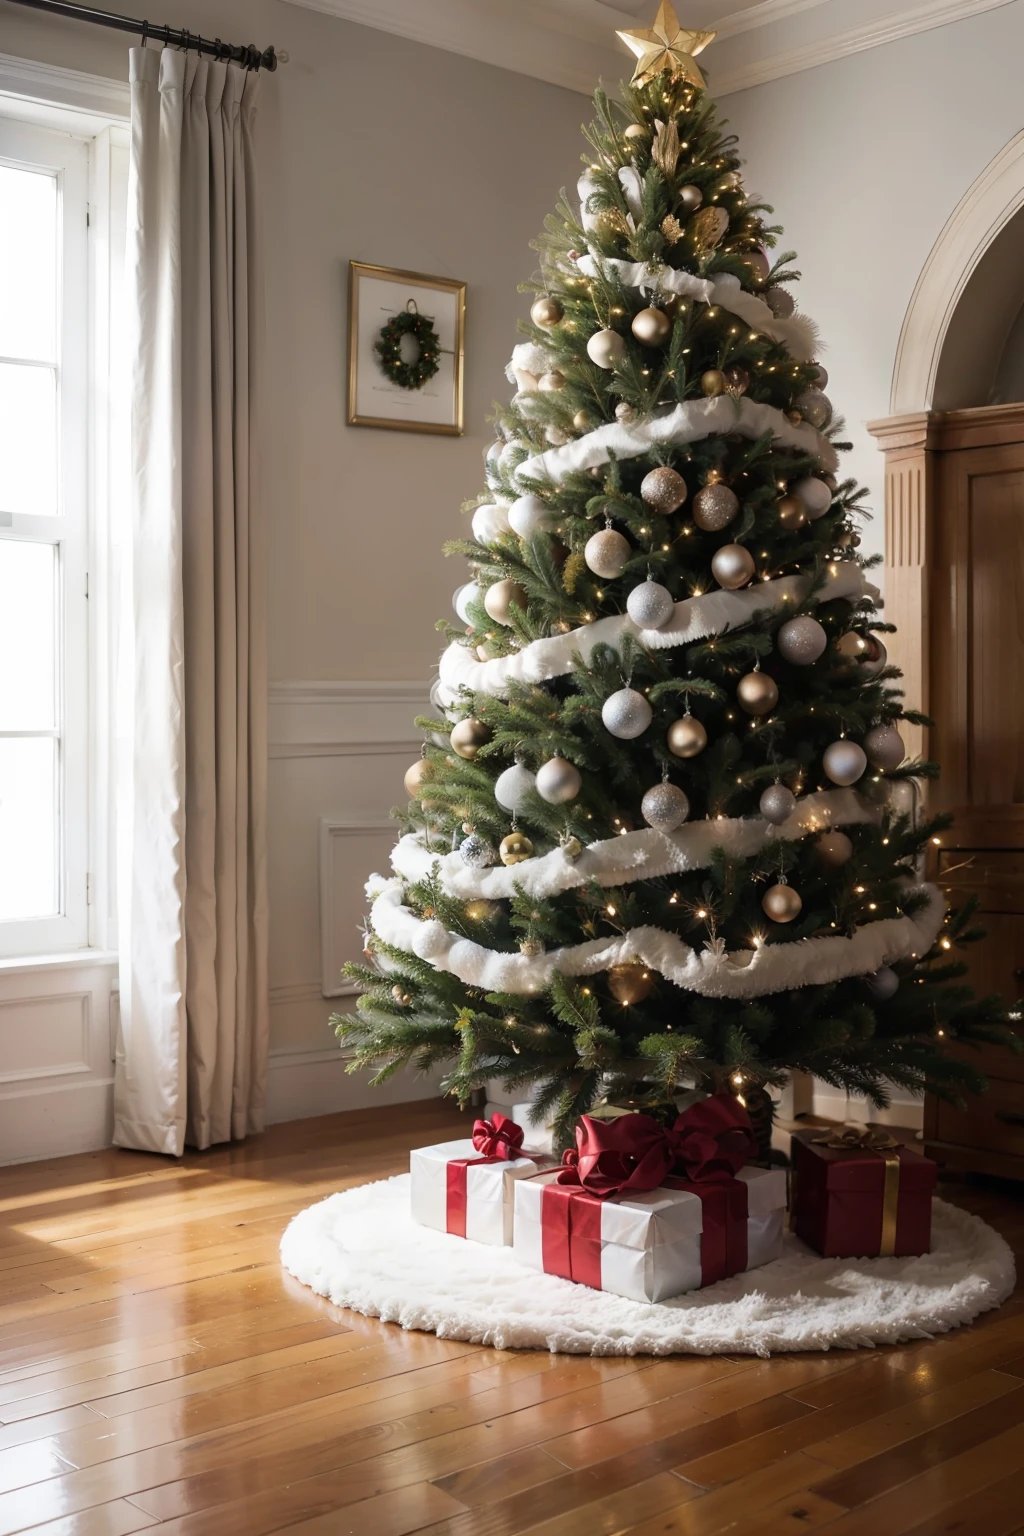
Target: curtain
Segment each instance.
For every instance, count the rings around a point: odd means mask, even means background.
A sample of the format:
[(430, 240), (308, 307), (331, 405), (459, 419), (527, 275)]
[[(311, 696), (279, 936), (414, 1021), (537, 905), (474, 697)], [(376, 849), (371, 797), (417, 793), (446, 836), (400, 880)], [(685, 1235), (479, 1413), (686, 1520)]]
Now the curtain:
[(131, 49), (131, 144), (127, 264), (132, 326), (132, 512), (124, 561), (119, 690), (118, 860), (121, 1039), (115, 1071), (115, 1144), (180, 1156), (186, 1142), (200, 1149), (262, 1128), (268, 1035), (266, 829), (265, 551), (259, 507), (259, 386), (262, 352), (254, 130), (259, 83), (257, 73), (168, 49)]

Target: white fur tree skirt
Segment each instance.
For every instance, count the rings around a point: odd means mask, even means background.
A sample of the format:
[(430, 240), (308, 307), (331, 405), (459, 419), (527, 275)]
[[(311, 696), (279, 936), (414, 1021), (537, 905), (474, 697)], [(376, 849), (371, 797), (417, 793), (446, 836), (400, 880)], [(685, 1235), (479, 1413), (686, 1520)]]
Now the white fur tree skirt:
[(861, 1347), (926, 1337), (967, 1323), (1005, 1300), (1015, 1285), (1014, 1257), (1005, 1241), (978, 1218), (936, 1199), (933, 1204), (933, 1252), (920, 1258), (851, 1261), (821, 1258), (790, 1236), (782, 1260), (660, 1305), (639, 1303), (534, 1272), (517, 1264), (510, 1249), (482, 1246), (420, 1226), (409, 1215), (409, 1174), (341, 1192), (301, 1212), (289, 1225), (280, 1243), (283, 1264), (296, 1278), (340, 1306), (442, 1337), (506, 1348), (538, 1348), (595, 1355), (748, 1353), (766, 1356), (774, 1352)]

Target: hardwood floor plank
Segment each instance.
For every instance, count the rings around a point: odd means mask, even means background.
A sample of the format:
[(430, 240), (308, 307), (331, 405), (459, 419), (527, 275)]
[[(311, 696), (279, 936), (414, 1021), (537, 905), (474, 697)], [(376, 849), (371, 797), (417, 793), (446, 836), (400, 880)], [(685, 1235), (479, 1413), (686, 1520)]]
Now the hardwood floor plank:
[(1013, 1536), (1022, 1523), (1021, 1482), (1020, 1472), (1016, 1470), (1008, 1476), (964, 1498), (913, 1526), (906, 1536), (973, 1536), (977, 1532), (987, 1536)]
[(97, 1506), (84, 1512), (59, 1518), (31, 1528), (34, 1536), (129, 1536), (135, 1532), (153, 1529), (157, 1522), (128, 1501), (118, 1500), (113, 1502)]
[[(450, 1511), (457, 1511), (458, 1507), (452, 1499), (427, 1485), (420, 1485), (371, 1498), (349, 1509), (342, 1515), (328, 1514), (282, 1528), (293, 1533), (302, 1533), (306, 1536), (403, 1536), (420, 1528), (425, 1521), (441, 1518), (447, 1506)], [(239, 1536), (244, 1534), (239, 1527)]]

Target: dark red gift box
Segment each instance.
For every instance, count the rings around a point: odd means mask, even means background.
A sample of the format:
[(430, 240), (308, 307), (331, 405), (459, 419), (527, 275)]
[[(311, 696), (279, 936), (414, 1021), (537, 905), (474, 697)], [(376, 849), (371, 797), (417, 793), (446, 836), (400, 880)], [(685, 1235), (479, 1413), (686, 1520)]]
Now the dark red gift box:
[(931, 1250), (931, 1199), (937, 1172), (935, 1163), (883, 1133), (861, 1128), (838, 1127), (832, 1132), (820, 1129), (797, 1132), (792, 1137), (792, 1229), (806, 1243), (825, 1257), (853, 1258), (920, 1255)]

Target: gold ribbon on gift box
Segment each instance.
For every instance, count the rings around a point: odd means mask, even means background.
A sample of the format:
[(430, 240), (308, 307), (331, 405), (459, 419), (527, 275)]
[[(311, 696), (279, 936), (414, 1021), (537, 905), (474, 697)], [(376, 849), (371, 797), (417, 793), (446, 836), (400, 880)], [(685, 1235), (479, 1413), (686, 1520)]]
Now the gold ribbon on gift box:
[(882, 1226), (879, 1257), (890, 1257), (895, 1255), (900, 1169), (899, 1142), (882, 1129), (857, 1124), (836, 1127), (825, 1135), (814, 1138), (814, 1142), (832, 1149), (879, 1153), (885, 1161)]

